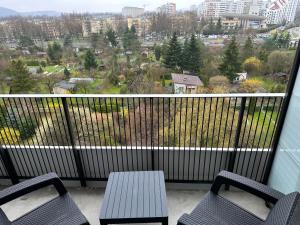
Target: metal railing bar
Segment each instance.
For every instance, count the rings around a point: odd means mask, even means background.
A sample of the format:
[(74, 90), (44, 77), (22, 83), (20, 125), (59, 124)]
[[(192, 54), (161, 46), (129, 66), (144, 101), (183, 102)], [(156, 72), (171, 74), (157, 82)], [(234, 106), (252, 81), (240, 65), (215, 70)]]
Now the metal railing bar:
[(110, 97), (119, 98), (133, 98), (131, 97), (138, 98), (193, 98), (191, 97), (198, 98), (231, 98), (254, 97), (286, 97), (286, 93), (233, 93), (229, 94), (0, 94), (0, 98), (20, 98), (24, 97), (29, 98), (100, 98), (98, 97), (105, 98), (112, 98)]

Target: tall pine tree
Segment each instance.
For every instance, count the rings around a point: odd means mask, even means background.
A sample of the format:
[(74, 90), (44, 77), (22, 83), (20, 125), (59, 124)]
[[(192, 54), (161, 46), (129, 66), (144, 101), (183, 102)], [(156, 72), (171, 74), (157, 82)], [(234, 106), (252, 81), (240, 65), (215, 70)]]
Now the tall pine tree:
[(88, 50), (85, 56), (85, 60), (84, 65), (85, 69), (89, 71), (90, 73), (92, 69), (96, 69), (98, 65), (94, 54), (93, 54), (91, 50)]
[(176, 33), (174, 32), (172, 37), (168, 45), (168, 47), (165, 59), (165, 64), (167, 68), (175, 69), (181, 66), (181, 46), (179, 42), (178, 41)]
[(182, 70), (189, 70), (190, 53), (190, 44), (188, 39), (186, 37), (184, 44), (182, 52), (181, 62), (181, 66)]
[(231, 41), (227, 47), (224, 53), (223, 58), (222, 64), (220, 65), (219, 69), (222, 73), (222, 74), (227, 76), (230, 81), (232, 81), (236, 78), (236, 74), (241, 71), (241, 63), (239, 57), (239, 51), (237, 42), (235, 37), (233, 37)]
[(216, 26), (216, 30), (215, 34), (223, 34), (222, 26), (221, 19), (219, 16)]
[(201, 63), (200, 47), (199, 46), (196, 39), (194, 34), (192, 34), (191, 39), (189, 45), (189, 52), (190, 54), (188, 66), (188, 70), (193, 73), (198, 73), (200, 69)]
[(243, 48), (243, 59), (245, 60), (250, 57), (254, 56), (254, 51), (253, 42), (250, 36), (247, 39)]
[(10, 78), (10, 94), (19, 94), (30, 93), (35, 86), (35, 80), (32, 79), (29, 73), (25, 64), (20, 60), (16, 61), (12, 61), (11, 64), (8, 69), (8, 74)]

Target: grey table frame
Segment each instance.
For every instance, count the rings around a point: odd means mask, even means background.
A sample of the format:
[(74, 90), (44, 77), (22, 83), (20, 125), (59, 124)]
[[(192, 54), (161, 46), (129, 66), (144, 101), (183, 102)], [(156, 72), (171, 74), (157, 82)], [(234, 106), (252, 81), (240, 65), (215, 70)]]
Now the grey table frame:
[(131, 223), (162, 223), (162, 225), (168, 225), (168, 214), (164, 173), (161, 171), (143, 171), (141, 172), (121, 172), (111, 173), (109, 177), (99, 218), (101, 225)]

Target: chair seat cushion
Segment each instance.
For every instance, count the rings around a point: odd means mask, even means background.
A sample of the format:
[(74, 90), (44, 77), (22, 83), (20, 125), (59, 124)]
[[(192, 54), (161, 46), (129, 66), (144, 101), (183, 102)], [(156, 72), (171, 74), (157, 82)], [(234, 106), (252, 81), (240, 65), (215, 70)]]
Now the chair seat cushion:
[(12, 225), (82, 225), (89, 224), (84, 216), (71, 198), (69, 194), (65, 194), (65, 195), (57, 197), (49, 202), (41, 206), (12, 222)]
[(205, 221), (210, 221), (206, 224), (210, 225), (259, 225), (264, 222), (253, 214), (244, 210), (235, 204), (229, 201), (222, 197), (211, 192), (208, 192), (204, 198), (199, 204), (193, 211), (190, 215), (193, 220), (201, 223), (206, 225)]

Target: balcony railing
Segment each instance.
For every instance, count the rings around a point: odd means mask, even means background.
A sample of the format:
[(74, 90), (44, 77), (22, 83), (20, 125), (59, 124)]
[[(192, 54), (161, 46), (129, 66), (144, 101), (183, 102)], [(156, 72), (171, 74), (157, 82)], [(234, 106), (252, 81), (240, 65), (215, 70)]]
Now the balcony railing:
[(107, 180), (110, 171), (153, 170), (163, 170), (168, 182), (211, 182), (216, 174), (221, 170), (226, 169), (259, 181), (263, 180), (271, 150), (271, 145), (279, 114), (285, 95), (281, 94), (220, 94), (216, 95), (36, 95), (0, 95), (0, 137), (1, 149), (0, 178), (10, 178), (14, 183), (20, 179), (33, 177), (52, 171), (56, 172), (63, 179), (80, 180), (83, 186), (87, 180)]

